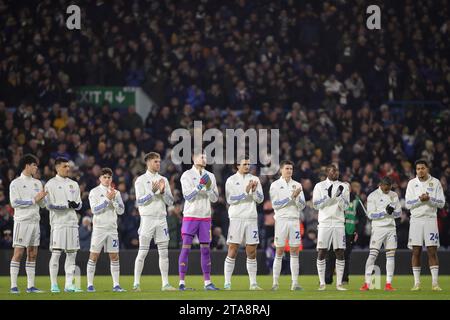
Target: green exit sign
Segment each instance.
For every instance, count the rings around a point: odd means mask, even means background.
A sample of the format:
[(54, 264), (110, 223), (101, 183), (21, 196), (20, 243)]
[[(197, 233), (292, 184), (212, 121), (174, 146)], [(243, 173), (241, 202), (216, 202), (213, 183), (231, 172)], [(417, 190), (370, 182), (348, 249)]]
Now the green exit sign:
[(136, 88), (132, 87), (108, 87), (91, 86), (87, 87), (78, 87), (76, 90), (77, 101), (81, 104), (87, 104), (102, 105), (106, 100), (113, 107), (120, 107), (125, 108), (131, 105), (136, 105)]

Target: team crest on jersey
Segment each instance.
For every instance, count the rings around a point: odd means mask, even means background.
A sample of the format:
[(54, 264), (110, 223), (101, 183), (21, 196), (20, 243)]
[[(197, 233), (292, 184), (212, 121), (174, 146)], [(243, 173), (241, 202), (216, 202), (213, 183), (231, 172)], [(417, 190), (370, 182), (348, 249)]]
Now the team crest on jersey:
[(374, 239), (372, 242), (373, 245), (377, 243), (376, 242)]
[(429, 184), (429, 187), (433, 187), (433, 183), (431, 181)]

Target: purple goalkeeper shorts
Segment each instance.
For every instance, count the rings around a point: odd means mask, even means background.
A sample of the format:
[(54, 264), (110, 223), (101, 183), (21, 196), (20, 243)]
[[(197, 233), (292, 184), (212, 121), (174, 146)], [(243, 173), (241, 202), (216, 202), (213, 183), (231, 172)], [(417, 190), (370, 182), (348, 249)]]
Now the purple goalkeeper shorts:
[(197, 235), (200, 243), (210, 243), (212, 238), (211, 233), (211, 218), (201, 218), (187, 217), (183, 217), (182, 226), (181, 231), (182, 235), (187, 234), (192, 236)]

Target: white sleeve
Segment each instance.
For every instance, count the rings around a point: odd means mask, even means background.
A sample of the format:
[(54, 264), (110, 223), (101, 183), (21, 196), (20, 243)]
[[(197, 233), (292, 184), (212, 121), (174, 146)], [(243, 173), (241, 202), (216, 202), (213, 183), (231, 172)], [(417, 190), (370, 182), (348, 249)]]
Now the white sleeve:
[(273, 209), (276, 210), (280, 209), (286, 206), (291, 200), (291, 198), (281, 194), (280, 190), (277, 188), (275, 183), (272, 183), (270, 187), (270, 196), (272, 204)]
[(230, 178), (228, 178), (225, 184), (225, 194), (227, 203), (230, 205), (236, 204), (242, 200), (246, 198), (246, 193), (241, 191), (241, 188), (237, 188)]
[(329, 202), (333, 200), (326, 194), (322, 196), (320, 188), (320, 183), (316, 184), (313, 190), (313, 207), (317, 210), (323, 209), (324, 207), (328, 206)]
[(295, 200), (295, 203), (299, 210), (303, 210), (306, 206), (306, 203), (304, 194), (303, 189), (302, 190)]
[(170, 206), (173, 204), (174, 200), (171, 190), (170, 185), (167, 178), (164, 177), (165, 185), (163, 197), (163, 201), (164, 201), (166, 205)]
[(385, 210), (381, 211), (377, 211), (376, 208), (376, 199), (373, 198), (376, 198), (372, 195), (369, 195), (367, 201), (367, 214), (369, 219), (374, 220), (385, 218), (384, 217), (386, 213)]
[(49, 192), (48, 193), (45, 199), (45, 201), (46, 205), (49, 210), (57, 210), (55, 211), (61, 210), (65, 210), (69, 208), (68, 205), (69, 204), (61, 205), (57, 205), (52, 202), (52, 196), (51, 185), (48, 184), (48, 182), (45, 186), (45, 191)]
[(104, 200), (102, 200), (102, 198), (98, 196), (94, 190), (91, 190), (90, 194), (89, 192), (89, 202), (91, 209), (92, 213), (95, 215), (103, 213), (108, 206), (109, 206), (110, 202), (105, 196)]
[(252, 195), (254, 201), (258, 204), (262, 203), (264, 199), (263, 191), (261, 183), (258, 177), (257, 179), (258, 183), (257, 187), (255, 191)]
[(141, 206), (145, 205), (153, 200), (155, 194), (154, 194), (151, 190), (149, 194), (145, 194), (145, 189), (144, 184), (140, 181), (142, 180), (137, 179), (135, 182), (136, 202), (137, 206)]
[(207, 192), (210, 202), (214, 203), (218, 201), (219, 196), (215, 176), (211, 174), (210, 176), (211, 182), (211, 186), (209, 190), (207, 190)]
[(79, 204), (77, 208), (74, 209), (78, 211), (82, 208), (82, 206), (81, 196), (80, 189), (78, 183), (76, 183), (76, 187), (77, 191), (76, 198), (75, 202)]
[(187, 201), (190, 202), (194, 201), (199, 191), (199, 190), (198, 186), (196, 186), (191, 178), (185, 173), (181, 176), (181, 182), (183, 198)]
[(18, 189), (13, 181), (10, 185), (10, 202), (12, 207), (15, 208), (25, 208), (31, 206), (35, 204), (35, 202), (34, 198), (32, 199), (22, 199), (18, 190)]
[(410, 181), (407, 186), (405, 198), (406, 208), (410, 210), (411, 210), (422, 205), (422, 203), (419, 198), (415, 196), (411, 186), (413, 185)]
[(401, 205), (397, 193), (395, 196), (394, 202), (393, 206), (394, 205), (393, 217), (395, 218), (399, 218), (401, 215)]
[(440, 182), (438, 180), (435, 193), (435, 196), (430, 196), (430, 202), (431, 206), (438, 208), (443, 208), (445, 204), (445, 197), (444, 195), (442, 186)]
[(124, 212), (125, 207), (121, 195), (120, 191), (116, 190), (116, 195), (113, 202), (113, 206), (117, 215), (122, 215)]

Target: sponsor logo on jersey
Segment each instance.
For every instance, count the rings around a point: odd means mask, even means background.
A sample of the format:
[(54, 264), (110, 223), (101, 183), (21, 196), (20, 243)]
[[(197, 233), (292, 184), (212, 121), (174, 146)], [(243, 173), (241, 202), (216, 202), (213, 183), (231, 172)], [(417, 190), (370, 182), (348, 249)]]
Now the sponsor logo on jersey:
[(23, 188), (26, 188), (26, 185), (24, 185)]

